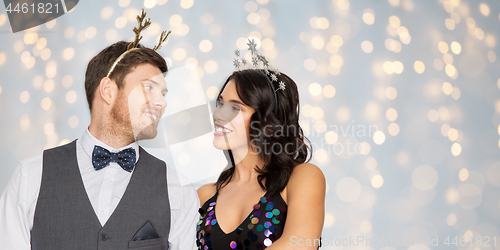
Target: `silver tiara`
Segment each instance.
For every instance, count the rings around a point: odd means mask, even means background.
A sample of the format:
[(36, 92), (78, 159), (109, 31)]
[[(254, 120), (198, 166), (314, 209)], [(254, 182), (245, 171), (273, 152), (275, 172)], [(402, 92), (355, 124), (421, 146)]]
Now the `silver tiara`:
[[(245, 58), (240, 58), (240, 51), (235, 49), (235, 54), (237, 58), (233, 60), (233, 64), (237, 70), (248, 68), (252, 68), (259, 69), (259, 66), (262, 65), (262, 68), (266, 74), (270, 81), (270, 84), (275, 93), (277, 90), (285, 90), (287, 85), (282, 81), (278, 82), (278, 78), (277, 76), (281, 74), (278, 69), (271, 69), (269, 62), (263, 55), (257, 52), (256, 45), (254, 39), (250, 40), (250, 38), (247, 43), (248, 49), (251, 51), (252, 61), (250, 65)], [(279, 83), (278, 88), (279, 89), (275, 89), (273, 82)], [(277, 97), (275, 94), (276, 99), (277, 101)]]

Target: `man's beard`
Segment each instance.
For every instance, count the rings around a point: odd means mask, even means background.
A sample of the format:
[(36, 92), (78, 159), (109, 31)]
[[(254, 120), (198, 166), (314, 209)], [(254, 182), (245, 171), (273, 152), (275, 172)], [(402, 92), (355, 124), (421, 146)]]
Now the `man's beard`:
[(145, 139), (151, 139), (155, 138), (157, 134), (157, 130), (156, 128), (157, 124), (153, 123), (146, 125), (143, 122), (141, 118), (142, 112), (137, 115), (136, 119), (131, 119), (131, 116), (128, 103), (128, 99), (119, 91), (116, 102), (111, 111), (111, 117), (113, 121), (114, 125), (118, 131), (135, 141)]

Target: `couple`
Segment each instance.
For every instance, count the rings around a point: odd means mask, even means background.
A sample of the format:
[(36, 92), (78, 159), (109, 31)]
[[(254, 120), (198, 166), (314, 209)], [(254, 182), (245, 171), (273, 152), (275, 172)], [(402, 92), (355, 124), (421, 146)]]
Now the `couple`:
[[(148, 26), (143, 14), (138, 17), (139, 27), (134, 29), (137, 38), (131, 43), (122, 41), (105, 48), (89, 62), (85, 76), (85, 88), (92, 121), (81, 138), (65, 145), (46, 150), (42, 154), (21, 162), (14, 172), (0, 200), (0, 249), (181, 249), (292, 249), (292, 237), (297, 242), (304, 242), (302, 249), (317, 249), (324, 216), (325, 180), (320, 169), (307, 162), (310, 153), (298, 122), (299, 103), (297, 85), (287, 76), (280, 72), (256, 69), (236, 71), (227, 79), (220, 91), (213, 116), (215, 128), (213, 145), (224, 151), (229, 160), (229, 166), (220, 176), (216, 183), (203, 186), (196, 192), (191, 185), (182, 186), (174, 169), (148, 153), (136, 144), (138, 140), (155, 138), (157, 125), (167, 105), (164, 98), (167, 90), (163, 75), (168, 71), (165, 61), (156, 51), (168, 37), (163, 33), (158, 45), (151, 50), (139, 44), (141, 30)], [(305, 242), (314, 242), (314, 246), (306, 246)], [(272, 149), (277, 146), (283, 150)]]

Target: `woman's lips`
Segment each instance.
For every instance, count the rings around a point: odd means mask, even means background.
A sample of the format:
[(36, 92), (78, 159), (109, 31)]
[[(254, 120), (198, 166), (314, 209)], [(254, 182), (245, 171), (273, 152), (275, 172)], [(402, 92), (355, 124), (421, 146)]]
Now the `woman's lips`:
[(229, 129), (217, 124), (215, 124), (215, 128), (214, 135), (217, 136), (223, 136), (228, 134), (232, 132), (233, 131)]

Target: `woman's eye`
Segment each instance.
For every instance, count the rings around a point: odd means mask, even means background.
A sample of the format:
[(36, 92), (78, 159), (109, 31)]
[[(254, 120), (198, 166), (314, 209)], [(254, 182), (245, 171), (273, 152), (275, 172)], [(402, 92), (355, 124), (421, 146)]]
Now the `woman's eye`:
[(223, 102), (219, 100), (217, 100), (216, 103), (216, 107), (222, 106), (223, 104)]
[(233, 109), (233, 110), (237, 111), (241, 111), (241, 110), (238, 106), (234, 106)]

